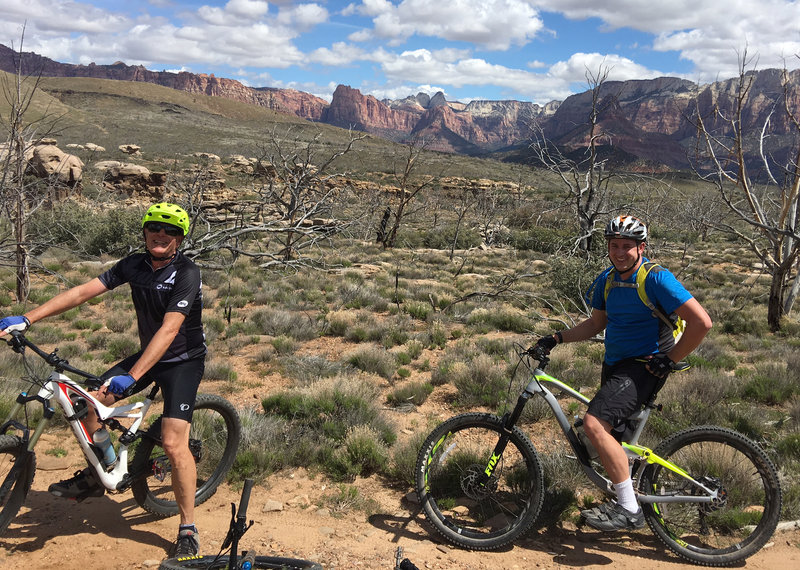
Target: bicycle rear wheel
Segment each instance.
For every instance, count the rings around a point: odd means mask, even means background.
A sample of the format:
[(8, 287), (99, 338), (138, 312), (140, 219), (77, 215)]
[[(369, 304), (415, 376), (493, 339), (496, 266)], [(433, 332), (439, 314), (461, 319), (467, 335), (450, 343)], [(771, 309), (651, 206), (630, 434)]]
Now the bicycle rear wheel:
[[(174, 570), (189, 569), (212, 570), (228, 568), (229, 556), (197, 556), (182, 558), (170, 558), (162, 561), (159, 570)], [(252, 568), (257, 569), (305, 570), (323, 570), (322, 566), (314, 562), (305, 560), (266, 556), (256, 556)]]
[(34, 453), (29, 453), (19, 437), (12, 435), (0, 435), (0, 533), (5, 531), (20, 509), (30, 489), (35, 473), (36, 459)]
[[(195, 458), (197, 471), (197, 487), (194, 504), (199, 505), (212, 496), (223, 481), (234, 461), (241, 436), (241, 424), (235, 408), (225, 399), (215, 395), (198, 394), (190, 428), (190, 449)], [(131, 473), (139, 475), (131, 486), (136, 502), (148, 512), (161, 516), (171, 516), (178, 513), (178, 507), (172, 491), (171, 468), (170, 462), (160, 445), (161, 421), (161, 417), (148, 429), (157, 439), (143, 437), (137, 447), (130, 469)]]
[[(427, 518), (440, 534), (453, 543), (470, 549), (487, 550), (498, 548), (512, 541), (529, 529), (538, 515), (544, 495), (542, 466), (536, 451), (530, 441), (518, 427), (513, 427), (507, 447), (500, 458), (492, 458), (495, 446), (504, 432), (501, 418), (491, 414), (469, 413), (451, 418), (436, 428), (424, 442), (416, 463), (416, 490)], [(479, 479), (491, 461), (497, 461), (492, 476), (481, 486)]]
[[(665, 545), (680, 556), (695, 563), (711, 566), (724, 566), (739, 562), (757, 552), (771, 537), (776, 527), (781, 509), (781, 493), (779, 480), (775, 467), (761, 448), (749, 439), (732, 430), (713, 426), (703, 426), (689, 429), (676, 433), (659, 444), (653, 452), (685, 470), (697, 481), (720, 494), (714, 503), (655, 503), (642, 505), (645, 517), (650, 527)], [(705, 494), (684, 478), (664, 467), (652, 464), (642, 473), (641, 488), (644, 493), (663, 495), (701, 495)]]

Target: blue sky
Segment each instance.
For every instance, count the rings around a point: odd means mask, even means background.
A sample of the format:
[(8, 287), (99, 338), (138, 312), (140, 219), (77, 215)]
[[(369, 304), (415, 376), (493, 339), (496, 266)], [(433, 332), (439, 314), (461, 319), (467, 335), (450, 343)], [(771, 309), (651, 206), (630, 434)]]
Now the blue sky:
[(740, 55), (746, 50), (756, 68), (800, 67), (800, 1), (772, 0), (603, 0), (594, 3), (583, 0), (360, 0), (348, 1), (176, 0), (119, 1), (101, 0), (3, 0), (0, 4), (0, 43), (17, 48), (25, 25), (23, 48), (62, 62), (109, 64), (120, 61), (154, 70), (187, 71), (235, 79), (254, 87), (295, 88), (329, 100), (337, 84), (345, 84), (377, 97), (397, 99), (420, 92), (444, 92), (448, 100), (509, 99), (546, 103), (586, 89), (586, 73), (608, 68), (610, 79), (643, 79), (670, 75), (702, 83), (735, 76)]

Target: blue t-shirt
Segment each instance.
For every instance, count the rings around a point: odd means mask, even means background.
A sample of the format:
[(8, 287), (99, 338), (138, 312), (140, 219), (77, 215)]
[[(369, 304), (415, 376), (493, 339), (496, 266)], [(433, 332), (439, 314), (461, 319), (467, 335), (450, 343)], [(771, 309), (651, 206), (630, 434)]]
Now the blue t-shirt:
[[(610, 365), (627, 358), (639, 357), (670, 350), (672, 346), (672, 330), (665, 330), (666, 326), (659, 318), (653, 316), (651, 311), (640, 299), (635, 287), (611, 287), (606, 302), (604, 289), (608, 272), (615, 272), (614, 279), (620, 281), (613, 266), (603, 272), (597, 279), (593, 292), (591, 304), (592, 308), (606, 311), (607, 321), (605, 340), (605, 362)], [(693, 297), (674, 276), (671, 272), (662, 267), (652, 269), (645, 280), (645, 291), (650, 301), (663, 310), (665, 314), (670, 314)], [(636, 282), (636, 272), (624, 281), (632, 284)], [(644, 270), (641, 265), (638, 271)]]

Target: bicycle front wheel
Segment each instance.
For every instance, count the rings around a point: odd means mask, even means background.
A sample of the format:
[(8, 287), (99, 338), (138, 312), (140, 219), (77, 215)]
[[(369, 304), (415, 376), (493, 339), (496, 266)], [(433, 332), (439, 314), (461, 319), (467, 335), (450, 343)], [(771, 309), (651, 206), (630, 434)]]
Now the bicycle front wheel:
[[(762, 449), (746, 437), (732, 430), (713, 426), (703, 426), (689, 429), (676, 433), (659, 444), (653, 452), (684, 470), (694, 479), (719, 494), (713, 503), (685, 503), (665, 502), (642, 505), (649, 526), (665, 545), (680, 556), (695, 563), (711, 566), (723, 566), (740, 562), (758, 551), (773, 534), (779, 518), (781, 507), (781, 489), (776, 469)], [(653, 464), (642, 473), (642, 492), (664, 496), (705, 494), (685, 478), (665, 467)]]
[[(487, 550), (498, 548), (512, 541), (529, 529), (538, 515), (542, 503), (544, 491), (542, 465), (533, 445), (518, 427), (513, 427), (507, 447), (500, 457), (493, 457), (494, 448), (504, 433), (501, 419), (493, 414), (468, 413), (451, 418), (436, 428), (425, 440), (418, 456), (416, 466), (416, 490), (427, 518), (441, 535), (453, 543), (470, 549)], [(483, 483), (482, 476), (490, 463), (494, 463), (494, 469), (490, 478)]]
[[(216, 570), (228, 569), (229, 556), (195, 556), (183, 558), (170, 558), (161, 562), (158, 570), (179, 570), (183, 569)], [(323, 570), (322, 566), (311, 561), (269, 556), (256, 556), (252, 568), (259, 569), (302, 570)]]
[(0, 435), (0, 533), (5, 531), (20, 509), (31, 487), (35, 472), (35, 454), (28, 452), (24, 443), (16, 435)]
[[(234, 462), (241, 435), (240, 419), (234, 407), (225, 399), (215, 395), (198, 394), (191, 422), (189, 446), (196, 463), (197, 474), (196, 505), (203, 503), (214, 494)], [(161, 417), (147, 430), (158, 438), (143, 437), (137, 448), (129, 469), (136, 479), (131, 486), (136, 502), (147, 511), (158, 516), (171, 516), (179, 512), (172, 490), (172, 468), (164, 450), (160, 447)]]

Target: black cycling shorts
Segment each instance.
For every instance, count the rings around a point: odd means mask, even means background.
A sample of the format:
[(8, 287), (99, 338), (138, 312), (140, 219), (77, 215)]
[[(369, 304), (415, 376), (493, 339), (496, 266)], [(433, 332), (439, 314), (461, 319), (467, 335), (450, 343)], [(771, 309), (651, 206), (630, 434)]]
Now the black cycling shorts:
[(589, 404), (587, 413), (607, 422), (613, 427), (619, 426), (631, 415), (640, 409), (660, 386), (662, 380), (647, 371), (645, 362), (633, 359), (628, 359), (612, 365), (603, 364), (601, 382), (601, 387)]
[[(164, 401), (163, 417), (181, 419), (191, 422), (192, 415), (200, 382), (204, 373), (205, 357), (185, 361), (162, 363), (157, 363), (136, 383), (133, 393), (140, 391), (153, 382), (158, 385), (162, 393)], [(115, 375), (127, 374), (142, 354), (138, 353), (123, 360), (104, 373), (101, 378), (106, 380)]]

